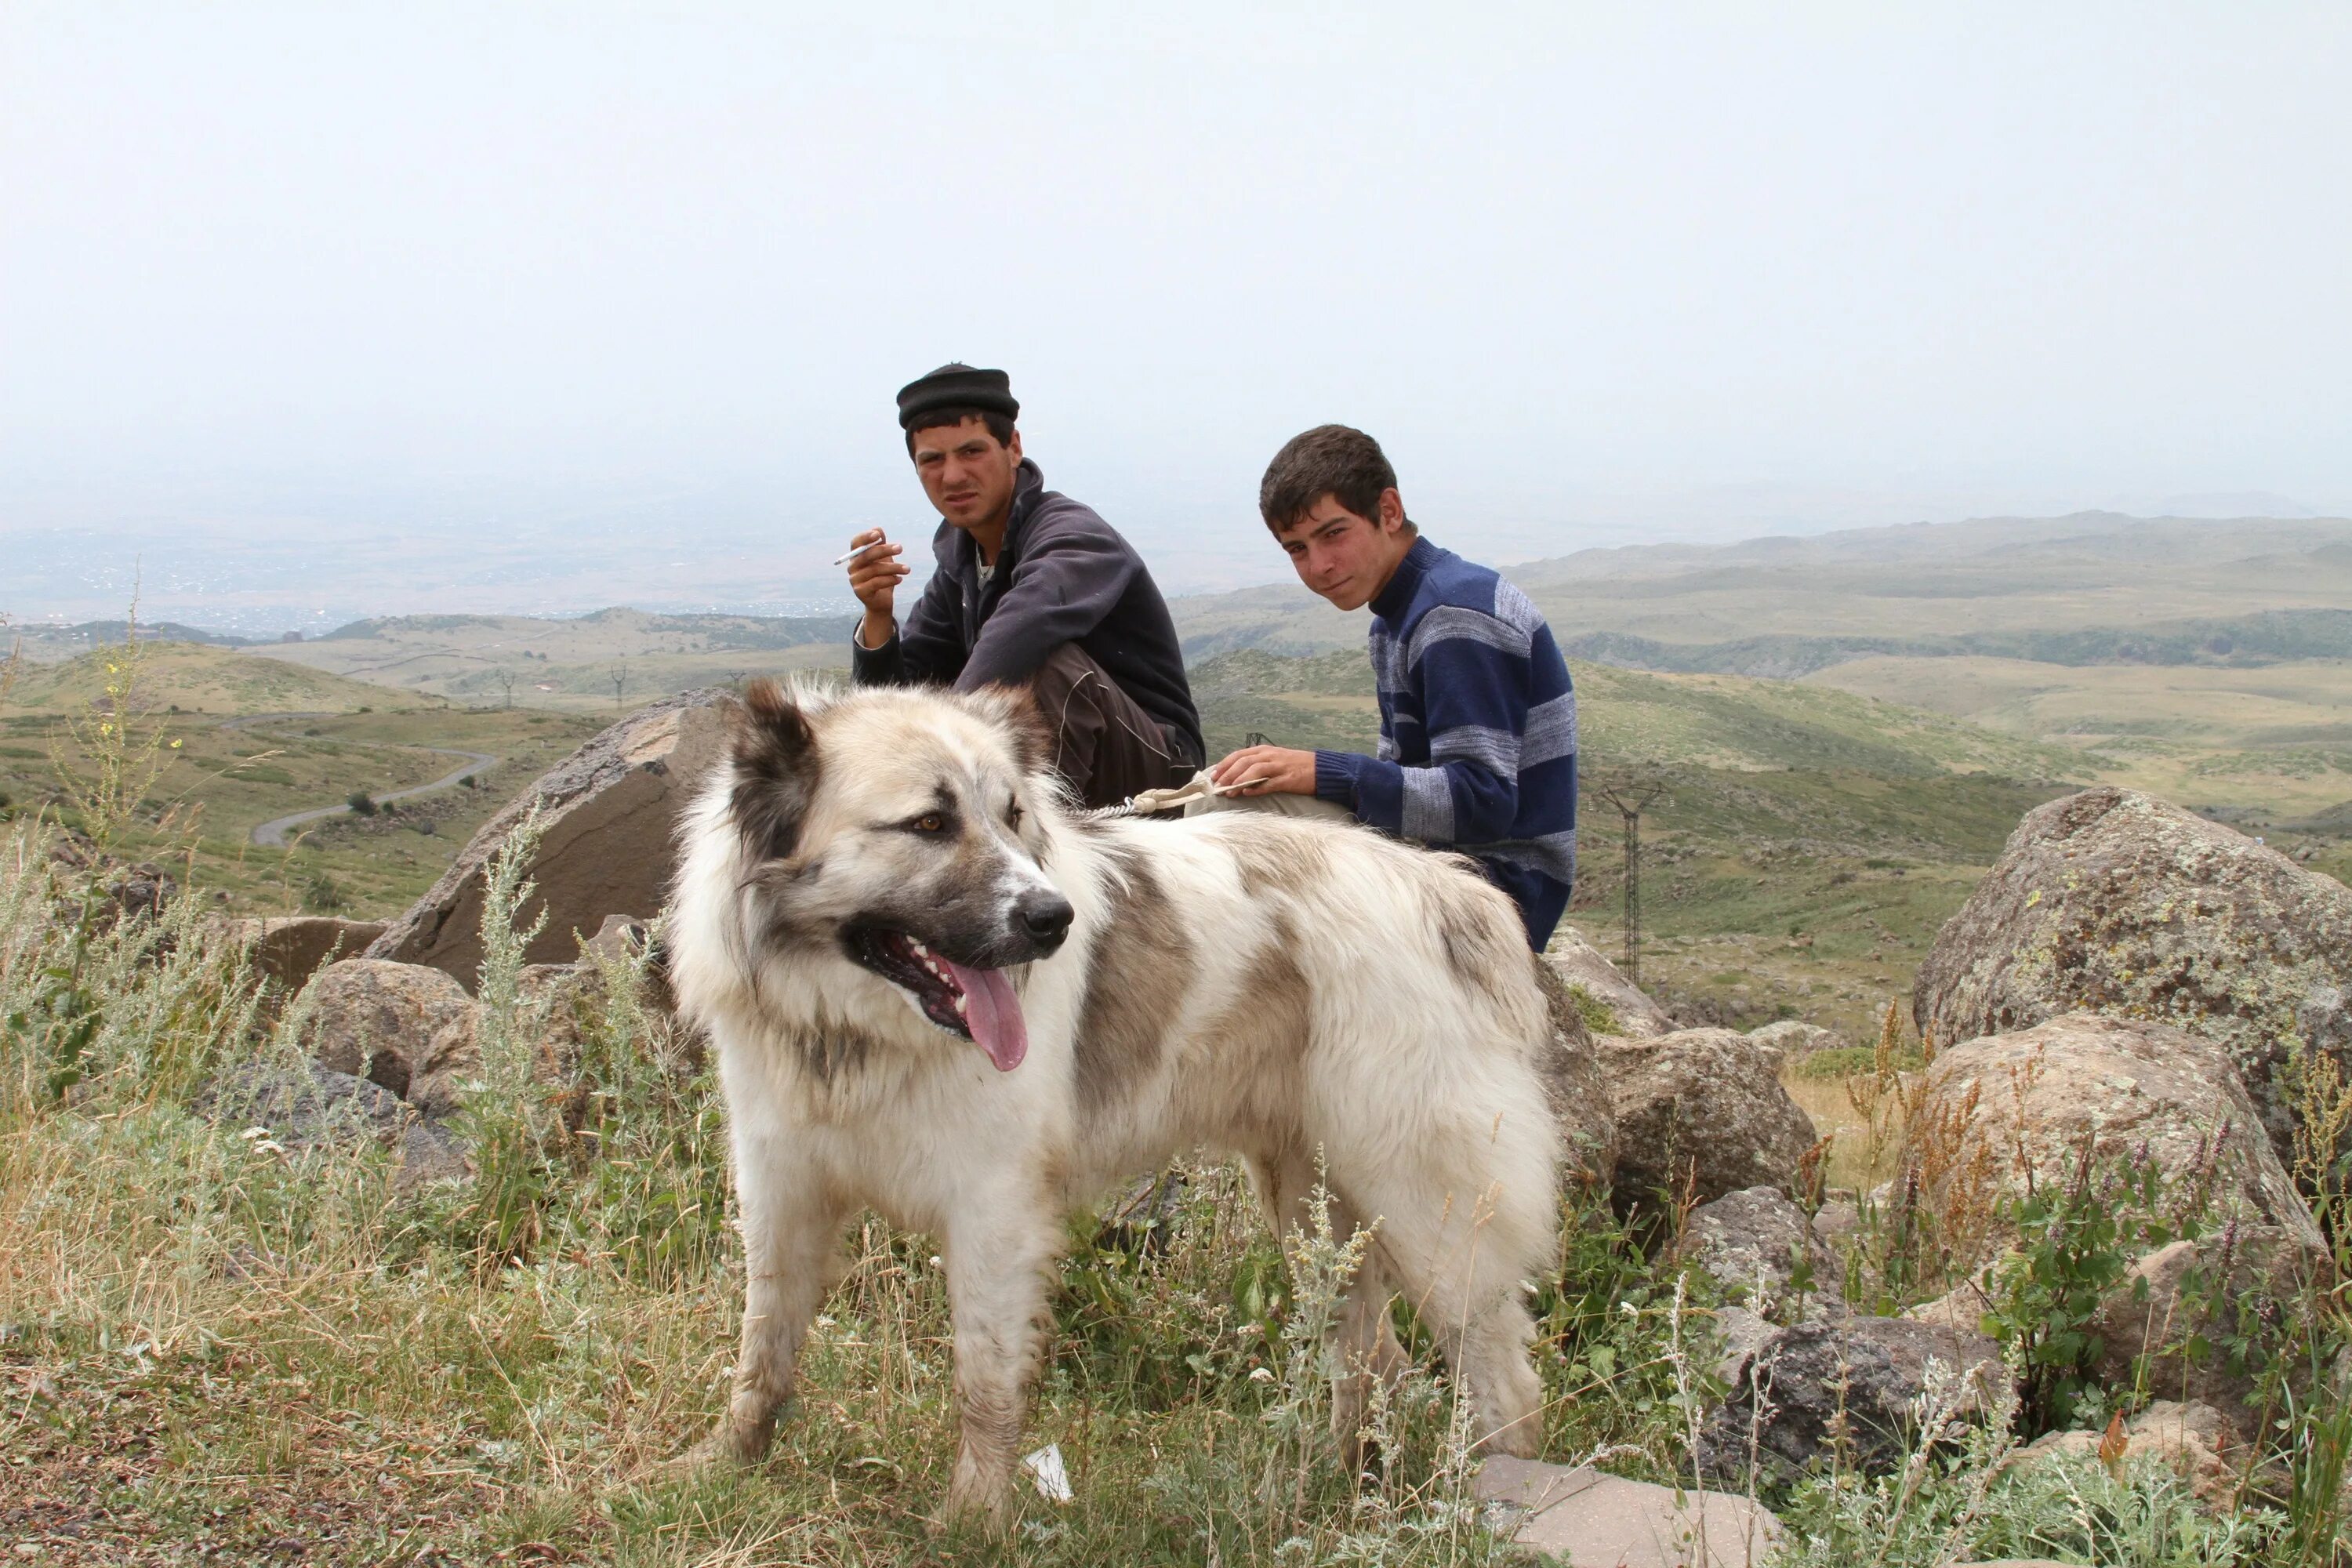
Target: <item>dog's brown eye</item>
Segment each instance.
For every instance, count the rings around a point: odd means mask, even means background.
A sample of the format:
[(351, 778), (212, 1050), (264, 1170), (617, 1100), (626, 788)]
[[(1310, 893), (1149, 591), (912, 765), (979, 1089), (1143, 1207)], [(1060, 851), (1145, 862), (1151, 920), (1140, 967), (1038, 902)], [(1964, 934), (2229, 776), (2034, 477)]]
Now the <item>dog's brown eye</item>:
[(938, 814), (928, 814), (915, 820), (913, 826), (917, 831), (928, 834), (936, 834), (944, 831), (946, 825), (944, 817)]
[(1023, 809), (1016, 801), (1009, 805), (1007, 812), (1007, 823), (1011, 828), (1017, 831), (1020, 826), (1024, 816)]

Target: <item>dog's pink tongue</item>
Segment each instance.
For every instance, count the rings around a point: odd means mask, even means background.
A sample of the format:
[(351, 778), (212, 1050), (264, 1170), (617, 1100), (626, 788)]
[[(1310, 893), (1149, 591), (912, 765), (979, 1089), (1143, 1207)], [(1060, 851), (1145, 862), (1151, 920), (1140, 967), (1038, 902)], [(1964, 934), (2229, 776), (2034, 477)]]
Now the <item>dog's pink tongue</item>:
[(1020, 1065), (1026, 1053), (1025, 1022), (1019, 1003), (1003, 970), (976, 970), (948, 961), (949, 968), (967, 997), (966, 1020), (975, 1041), (986, 1051), (998, 1070), (1009, 1072)]

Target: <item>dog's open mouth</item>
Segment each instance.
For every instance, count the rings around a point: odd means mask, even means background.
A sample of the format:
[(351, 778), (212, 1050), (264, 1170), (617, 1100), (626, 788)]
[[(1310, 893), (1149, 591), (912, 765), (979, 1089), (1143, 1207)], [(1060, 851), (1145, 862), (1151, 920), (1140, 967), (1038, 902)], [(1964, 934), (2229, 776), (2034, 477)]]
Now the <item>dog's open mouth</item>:
[(1026, 1049), (1025, 1021), (1007, 975), (1000, 969), (971, 969), (942, 956), (902, 931), (878, 927), (856, 927), (847, 936), (848, 951), (854, 960), (910, 994), (928, 1019), (941, 1029), (979, 1044), (1000, 1071), (1011, 1071), (1022, 1062)]

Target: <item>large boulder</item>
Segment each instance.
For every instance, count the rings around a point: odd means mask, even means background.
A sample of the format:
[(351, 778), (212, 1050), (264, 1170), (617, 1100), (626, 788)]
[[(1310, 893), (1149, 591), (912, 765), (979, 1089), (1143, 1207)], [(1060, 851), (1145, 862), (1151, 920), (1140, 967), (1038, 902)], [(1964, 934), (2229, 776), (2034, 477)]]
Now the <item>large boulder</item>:
[(397, 1096), (405, 1096), (428, 1045), (446, 1026), (475, 1005), (457, 981), (437, 969), (376, 959), (351, 958), (330, 964), (311, 980), (305, 1003), (310, 1010), (302, 1042), (322, 1068), (368, 1079)]
[(357, 957), (384, 931), (384, 922), (354, 921), (324, 916), (231, 918), (221, 922), (230, 940), (247, 947), (255, 973), (287, 993), (298, 992), (317, 972), (336, 960)]
[(2294, 1043), (2341, 1053), (2352, 1043), (2352, 889), (2243, 835), (2142, 795), (2105, 786), (2051, 802), (2027, 815), (1967, 904), (1946, 924), (1916, 976), (1913, 1014), (1922, 1035), (1946, 1044), (2021, 1029), (2077, 1010), (2167, 1023), (2219, 1042), (2237, 1063), (2275, 1151), (2291, 1158), (2292, 1094), (2282, 1071)]
[[(1900, 1466), (1916, 1432), (1922, 1394), (1937, 1383), (1938, 1418), (1981, 1414), (2008, 1378), (1996, 1344), (1975, 1332), (1906, 1320), (1856, 1315), (1810, 1321), (1772, 1331), (1731, 1371), (1731, 1393), (1703, 1424), (1695, 1458), (1704, 1477), (1744, 1485), (1749, 1477), (1751, 1448), (1756, 1467), (1771, 1479), (1793, 1482), (1813, 1466), (1832, 1460), (1875, 1473)], [(1940, 1363), (1941, 1373), (1931, 1381), (1930, 1363)]]
[(1561, 924), (1544, 955), (1561, 979), (1614, 1016), (1599, 1025), (1595, 1032), (1625, 1037), (1644, 1037), (1671, 1033), (1677, 1026), (1655, 1002), (1637, 988), (1604, 956), (1570, 926)]
[(673, 696), (644, 709), (591, 740), (483, 825), (432, 889), (368, 948), (367, 957), (432, 965), (471, 984), (481, 963), (480, 928), (487, 863), (536, 805), (543, 833), (530, 871), (538, 893), (520, 916), (527, 924), (543, 908), (549, 920), (525, 954), (531, 963), (566, 962), (615, 914), (649, 919), (660, 910), (674, 868), (673, 825), (704, 770), (723, 750), (722, 693), (708, 689)]
[(1637, 1201), (1663, 1194), (1704, 1204), (1740, 1189), (1762, 1185), (1790, 1191), (1817, 1135), (1810, 1118), (1790, 1098), (1764, 1053), (1743, 1034), (1719, 1028), (1685, 1030), (1646, 1038), (1601, 1037), (1601, 1062), (1618, 1136), (1616, 1188), (1622, 1198)]
[(2077, 1181), (2089, 1148), (2091, 1180), (2113, 1183), (2119, 1166), (2153, 1164), (2172, 1179), (2166, 1204), (2186, 1205), (2200, 1188), (2210, 1193), (2208, 1226), (2234, 1225), (2248, 1248), (2284, 1252), (2315, 1268), (2324, 1267), (2328, 1248), (2264, 1133), (2256, 1107), (2221, 1046), (2162, 1026), (2075, 1013), (2014, 1034), (1975, 1039), (1942, 1052), (1927, 1069), (1896, 1189), (1911, 1191), (1935, 1223), (1956, 1271), (1967, 1272), (1996, 1257), (2016, 1238), (1999, 1215), (2004, 1200)]
[(1605, 1185), (1614, 1174), (1617, 1132), (1595, 1042), (1566, 983), (1555, 969), (1539, 960), (1533, 965), (1545, 994), (1552, 1029), (1548, 1050), (1539, 1065), (1545, 1079), (1549, 1104), (1562, 1134), (1568, 1159), (1566, 1167), (1571, 1180)]

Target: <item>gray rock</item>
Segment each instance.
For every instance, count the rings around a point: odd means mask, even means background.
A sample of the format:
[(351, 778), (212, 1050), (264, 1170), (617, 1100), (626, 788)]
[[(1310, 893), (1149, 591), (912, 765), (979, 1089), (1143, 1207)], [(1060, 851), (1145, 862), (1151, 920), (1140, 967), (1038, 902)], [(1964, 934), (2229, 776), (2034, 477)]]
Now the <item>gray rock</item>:
[(396, 1185), (406, 1190), (436, 1180), (463, 1179), (470, 1173), (463, 1143), (446, 1131), (425, 1122), (413, 1110), (378, 1084), (310, 1062), (294, 1069), (263, 1063), (247, 1064), (212, 1081), (191, 1102), (197, 1114), (224, 1124), (267, 1128), (273, 1140), (289, 1151), (333, 1150), (372, 1142), (397, 1154)]
[(1597, 1047), (1562, 978), (1551, 965), (1538, 960), (1533, 966), (1546, 995), (1552, 1028), (1549, 1048), (1541, 1064), (1550, 1109), (1563, 1135), (1570, 1180), (1605, 1185), (1614, 1175), (1617, 1133)]
[(1559, 927), (1545, 956), (1562, 980), (1577, 987), (1614, 1014), (1615, 1028), (1601, 1027), (1600, 1033), (1643, 1038), (1673, 1032), (1676, 1026), (1664, 1010), (1634, 985), (1604, 956), (1565, 922)]
[(533, 963), (562, 963), (576, 956), (581, 942), (598, 933), (614, 914), (649, 919), (660, 910), (675, 865), (672, 827), (705, 767), (721, 753), (725, 729), (720, 692), (706, 689), (666, 698), (597, 735), (484, 824), (429, 891), (371, 945), (367, 956), (435, 966), (471, 984), (482, 961), (479, 934), (487, 862), (537, 803), (543, 834), (530, 870), (538, 894), (520, 917), (527, 922), (544, 908), (549, 921), (525, 954)]
[[(1777, 1187), (1757, 1186), (1737, 1191), (1691, 1210), (1669, 1256), (1673, 1261), (1693, 1265), (1715, 1279), (1727, 1298), (1777, 1322), (1843, 1310), (1843, 1284), (1826, 1252), (1818, 1245), (1805, 1213)], [(1801, 1265), (1811, 1276), (1801, 1293), (1795, 1288)]]
[(1618, 1478), (1587, 1467), (1572, 1468), (1496, 1456), (1485, 1461), (1473, 1483), (1474, 1495), (1485, 1504), (1490, 1524), (1519, 1544), (1573, 1568), (1745, 1568), (1765, 1560), (1780, 1541), (1781, 1528), (1768, 1510), (1746, 1498), (1719, 1492), (1686, 1490)]
[(2152, 1163), (2179, 1184), (2210, 1184), (2211, 1226), (2235, 1222), (2247, 1247), (2297, 1255), (2309, 1268), (2324, 1268), (2328, 1255), (2326, 1240), (2265, 1136), (2258, 1111), (2225, 1052), (2216, 1043), (2159, 1026), (2075, 1013), (2014, 1034), (1972, 1040), (1940, 1054), (1927, 1069), (1904, 1157), (1903, 1181), (1912, 1182), (1958, 1271), (1970, 1271), (1996, 1257), (2016, 1238), (1998, 1215), (2004, 1200), (2075, 1181), (2086, 1143), (2094, 1150), (2094, 1180), (2116, 1164)]
[(1747, 1037), (1726, 1029), (1692, 1029), (1639, 1040), (1602, 1037), (1600, 1060), (1618, 1134), (1617, 1194), (1624, 1202), (1643, 1202), (1664, 1194), (1704, 1203), (1759, 1184), (1791, 1190), (1801, 1161), (1817, 1140), (1812, 1122), (1790, 1097), (1764, 1056)]
[[(1848, 1463), (1872, 1472), (1890, 1469), (1900, 1464), (1913, 1435), (1916, 1402), (1927, 1385), (1929, 1361), (1938, 1361), (1963, 1379), (1960, 1409), (1980, 1409), (2006, 1376), (1996, 1344), (1981, 1336), (1899, 1319), (1850, 1316), (1776, 1329), (1749, 1356), (1725, 1404), (1711, 1413), (1702, 1428), (1696, 1457), (1702, 1474), (1731, 1484), (1745, 1484), (1749, 1473), (1752, 1426), (1756, 1465), (1779, 1479), (1791, 1480), (1836, 1452), (1842, 1425)], [(1765, 1415), (1759, 1424), (1754, 1418), (1760, 1386)]]
[(2021, 1029), (2068, 1013), (2085, 1011), (2168, 1024), (2218, 1042), (2237, 1064), (2280, 1158), (2292, 1159), (2292, 1104), (2282, 1073), (2291, 1038), (2338, 1054), (2352, 1044), (2352, 890), (2234, 831), (2139, 794), (2103, 786), (2049, 803), (2027, 815), (1967, 904), (1944, 926), (1916, 979), (1913, 1014), (1922, 1034), (1944, 1045)]
[(308, 998), (310, 1013), (304, 1033), (304, 1045), (325, 1068), (368, 1079), (396, 1095), (405, 1094), (428, 1044), (444, 1026), (473, 1005), (460, 984), (438, 969), (356, 957), (331, 963), (310, 981)]

